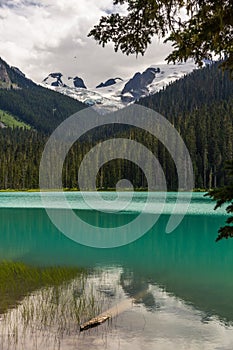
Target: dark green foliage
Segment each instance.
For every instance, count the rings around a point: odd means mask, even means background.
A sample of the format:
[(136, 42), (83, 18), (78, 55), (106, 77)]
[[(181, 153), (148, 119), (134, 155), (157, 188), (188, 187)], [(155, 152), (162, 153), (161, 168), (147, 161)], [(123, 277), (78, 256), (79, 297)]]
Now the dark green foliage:
[[(94, 27), (88, 35), (93, 36), (96, 41), (104, 46), (110, 41), (114, 43), (115, 51), (119, 49), (126, 54), (141, 54), (143, 55), (155, 35), (166, 38), (165, 42), (171, 40), (174, 50), (167, 58), (168, 62), (181, 61), (185, 61), (191, 57), (202, 66), (202, 59), (211, 59), (213, 53), (226, 57), (223, 67), (229, 69), (233, 74), (233, 32), (232, 28), (233, 18), (233, 2), (228, 0), (221, 1), (219, 0), (188, 0), (186, 1), (180, 0), (113, 0), (114, 5), (127, 5), (127, 14), (121, 15), (118, 13), (113, 13), (100, 19), (99, 24)], [(182, 10), (187, 15), (186, 18), (180, 18)]]
[[(192, 159), (195, 176), (195, 187), (208, 189), (227, 184), (226, 172), (224, 168), (225, 162), (233, 159), (233, 84), (228, 78), (227, 74), (222, 74), (216, 64), (204, 69), (196, 71), (184, 78), (170, 85), (167, 89), (145, 99), (140, 100), (139, 103), (156, 110), (169, 119), (180, 133), (188, 148)], [(14, 189), (39, 188), (38, 180), (39, 176), (38, 172), (41, 157), (47, 137), (35, 130), (3, 129), (0, 133), (0, 189), (16, 188)], [(121, 137), (135, 140), (144, 145), (156, 155), (164, 171), (169, 190), (177, 190), (178, 185), (176, 168), (170, 154), (163, 145), (151, 134), (140, 129), (131, 128), (116, 124), (95, 129), (86, 134), (80, 141), (75, 143), (69, 152), (63, 167), (63, 187), (68, 188), (78, 188), (78, 169), (85, 154), (95, 145), (99, 142), (114, 137)], [(106, 164), (101, 168), (97, 177), (97, 187), (104, 189), (109, 188), (115, 188), (117, 181), (123, 178), (129, 178), (137, 189), (147, 188), (147, 181), (141, 170), (134, 164), (126, 160), (116, 159)], [(60, 143), (54, 151), (59, 154)], [(149, 172), (151, 164), (145, 160)]]
[(0, 109), (1, 109), (15, 115), (21, 120), (35, 128), (37, 130), (44, 133), (49, 133), (55, 129), (61, 122), (71, 115), (84, 108), (83, 104), (75, 100), (45, 88), (37, 86), (35, 86), (29, 89), (5, 90), (0, 90)]
[(218, 68), (218, 63), (195, 72), (172, 84), (163, 91), (139, 101), (140, 104), (153, 109), (165, 116), (178, 130), (186, 144), (192, 159), (195, 176), (195, 186), (198, 188), (210, 188), (224, 185), (227, 181), (224, 167), (225, 163), (233, 158), (233, 81), (230, 81), (228, 73), (222, 73)]
[(45, 142), (45, 137), (32, 130), (13, 129), (9, 128), (0, 130), (0, 150), (1, 148), (0, 157), (0, 189), (6, 189), (10, 188), (15, 189), (38, 188), (39, 175), (38, 172), (41, 155)]
[[(223, 204), (228, 203), (226, 210), (228, 214), (233, 213), (233, 161), (227, 163), (226, 169), (229, 181), (227, 185), (222, 188), (220, 188), (214, 189), (209, 191), (207, 195), (217, 202), (215, 208), (216, 209), (222, 206)], [(226, 226), (220, 228), (218, 232), (219, 234), (216, 240), (217, 241), (221, 240), (223, 238), (227, 238), (225, 239), (232, 238), (233, 236), (233, 216), (231, 216), (226, 220), (227, 225), (224, 225)]]
[(37, 85), (29, 79), (26, 78), (23, 74), (18, 72), (18, 70), (11, 67), (0, 58), (0, 64), (5, 67), (9, 78), (11, 82), (11, 89), (0, 89), (0, 109), (15, 116), (20, 120), (31, 126), (38, 131), (46, 134), (50, 133), (64, 120), (71, 115), (86, 107), (85, 105), (78, 101), (53, 91)]
[(218, 103), (218, 102), (228, 100), (233, 97), (233, 83), (229, 78), (229, 73), (224, 73), (218, 69), (219, 63), (214, 63), (216, 64), (209, 65), (203, 69), (199, 69), (179, 80), (154, 95), (153, 95), (141, 100), (139, 103), (145, 105), (152, 105), (153, 108), (162, 114), (167, 113), (175, 115), (181, 112), (190, 112), (204, 107), (204, 105), (210, 106), (214, 103)]

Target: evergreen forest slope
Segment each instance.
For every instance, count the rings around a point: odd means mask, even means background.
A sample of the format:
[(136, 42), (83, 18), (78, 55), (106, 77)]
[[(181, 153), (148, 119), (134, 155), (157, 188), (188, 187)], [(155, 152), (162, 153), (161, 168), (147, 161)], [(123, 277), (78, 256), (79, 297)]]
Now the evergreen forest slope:
[[(195, 174), (195, 188), (207, 188), (219, 186), (226, 184), (227, 180), (224, 168), (226, 161), (233, 158), (233, 84), (228, 75), (220, 70), (217, 63), (208, 67), (195, 71), (170, 85), (165, 89), (153, 95), (137, 101), (142, 105), (154, 109), (168, 119), (180, 133), (185, 142), (190, 153)], [(65, 118), (84, 107), (81, 103), (49, 90), (39, 87), (21, 75), (14, 76), (11, 71), (8, 75), (15, 86), (8, 89), (0, 89), (0, 109), (18, 117), (22, 121), (31, 126), (31, 129), (9, 128), (0, 129), (0, 189), (16, 189), (39, 188), (39, 164), (45, 143), (52, 130)], [(85, 138), (73, 145), (66, 159), (63, 170), (63, 184), (65, 188), (77, 188), (78, 169), (84, 155), (97, 143), (110, 137), (125, 137), (133, 139), (145, 145), (157, 156), (166, 176), (168, 190), (176, 190), (178, 185), (176, 169), (173, 161), (164, 146), (150, 134), (140, 129), (110, 126), (91, 133)], [(140, 169), (129, 161), (117, 159), (105, 164), (97, 176), (97, 188), (114, 188), (117, 181), (123, 178), (128, 178), (136, 188), (146, 188), (147, 184), (145, 177)]]
[(78, 101), (45, 88), (39, 86), (25, 77), (23, 73), (16, 68), (10, 66), (0, 58), (0, 79), (2, 83), (2, 88), (0, 87), (0, 110), (7, 112), (17, 117), (17, 119), (29, 125), (36, 130), (45, 134), (49, 134), (64, 120), (69, 116), (77, 112), (85, 107), (85, 105)]

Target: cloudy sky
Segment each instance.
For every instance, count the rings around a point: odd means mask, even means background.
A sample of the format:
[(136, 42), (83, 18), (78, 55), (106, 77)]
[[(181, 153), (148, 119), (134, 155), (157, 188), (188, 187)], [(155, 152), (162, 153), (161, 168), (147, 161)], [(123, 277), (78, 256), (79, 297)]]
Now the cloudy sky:
[(111, 44), (104, 48), (100, 47), (92, 38), (87, 38), (88, 33), (101, 16), (113, 11), (112, 0), (0, 0), (0, 56), (10, 64), (19, 68), (30, 78), (37, 82), (41, 82), (49, 73), (57, 71), (69, 76), (77, 75), (83, 78), (87, 86), (92, 87), (108, 78), (117, 76), (127, 78), (137, 71), (141, 71), (152, 64), (161, 63), (170, 51), (170, 47), (157, 40), (155, 40), (144, 57), (135, 58), (134, 56), (128, 57), (120, 53), (115, 53)]

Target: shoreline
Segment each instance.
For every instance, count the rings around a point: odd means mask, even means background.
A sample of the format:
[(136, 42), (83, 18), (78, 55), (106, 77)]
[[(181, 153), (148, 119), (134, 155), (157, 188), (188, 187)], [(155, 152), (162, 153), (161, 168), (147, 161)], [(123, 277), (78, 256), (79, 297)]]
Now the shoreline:
[[(37, 188), (39, 189), (0, 189), (0, 193), (28, 192), (30, 193), (37, 192), (61, 192), (61, 189), (50, 189), (41, 191), (41, 189)], [(209, 189), (195, 188), (191, 191), (185, 191), (169, 190), (166, 192), (202, 192), (204, 193), (209, 191)], [(102, 189), (97, 189), (98, 192), (116, 192), (116, 189), (114, 188), (106, 188)], [(72, 189), (64, 188), (63, 187), (63, 191), (66, 192), (80, 192), (80, 190), (76, 188), (70, 188)], [(132, 190), (134, 192), (148, 192), (148, 189), (146, 188), (137, 188)], [(132, 192), (130, 189), (124, 189), (120, 192)], [(94, 192), (94, 188), (93, 190), (88, 190), (84, 192)], [(158, 192), (155, 190), (151, 192)]]

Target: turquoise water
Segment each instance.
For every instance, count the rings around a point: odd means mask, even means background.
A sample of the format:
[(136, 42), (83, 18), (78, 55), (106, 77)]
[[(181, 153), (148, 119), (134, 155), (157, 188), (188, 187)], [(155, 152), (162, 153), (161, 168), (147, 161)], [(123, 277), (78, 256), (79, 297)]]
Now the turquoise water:
[[(217, 212), (213, 211), (214, 203), (200, 193), (194, 193), (190, 207), (181, 224), (170, 235), (164, 232), (176, 198), (175, 193), (169, 193), (163, 213), (153, 228), (136, 241), (121, 247), (108, 249), (91, 248), (74, 242), (61, 233), (51, 222), (42, 206), (39, 193), (0, 193), (0, 260), (20, 261), (38, 266), (59, 265), (86, 267), (95, 272), (98, 276), (108, 274), (108, 289), (120, 289), (124, 298), (132, 298), (143, 291), (143, 295), (132, 310), (125, 311), (117, 320), (107, 342), (107, 349), (131, 349), (134, 343), (134, 349), (233, 349), (233, 343), (233, 280), (232, 276), (233, 260), (233, 240), (215, 242), (218, 228), (223, 225), (226, 219), (224, 208)], [(133, 220), (139, 213), (146, 197), (146, 193), (136, 193), (132, 202), (123, 211), (112, 213), (98, 212), (89, 209), (81, 197), (81, 193), (73, 192), (65, 195), (77, 215), (87, 222), (105, 227), (120, 226)], [(81, 338), (80, 349), (84, 349), (87, 345), (94, 348), (103, 347), (95, 343), (99, 333), (90, 333), (90, 338)], [(59, 194), (48, 193), (53, 207), (63, 215), (64, 210), (60, 207)], [(144, 220), (148, 220), (149, 216), (153, 214), (153, 201), (144, 216)], [(115, 195), (111, 193), (103, 193), (104, 199), (113, 200)], [(118, 208), (127, 200), (128, 194), (124, 193)], [(141, 321), (136, 322), (135, 318)]]

